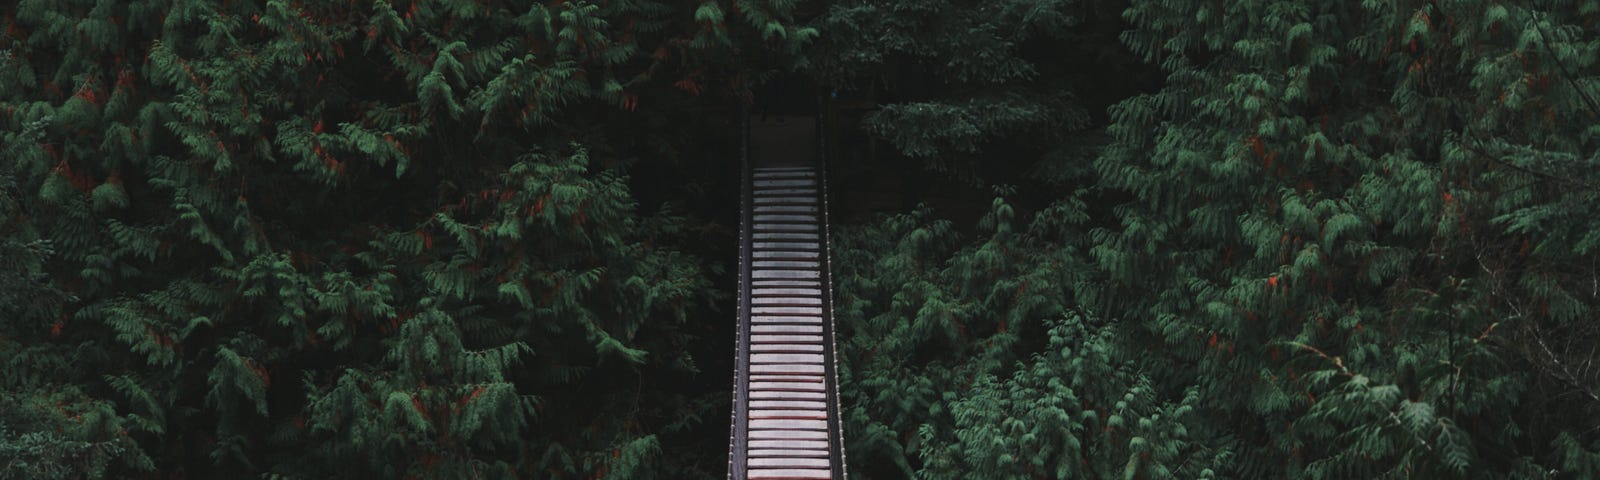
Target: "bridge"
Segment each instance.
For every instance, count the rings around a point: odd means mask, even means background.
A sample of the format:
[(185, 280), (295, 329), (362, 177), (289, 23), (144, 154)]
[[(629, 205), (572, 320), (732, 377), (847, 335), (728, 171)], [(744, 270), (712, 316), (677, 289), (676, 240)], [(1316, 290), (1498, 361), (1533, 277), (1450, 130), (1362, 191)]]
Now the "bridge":
[(747, 116), (743, 118), (741, 215), (737, 342), (734, 380), (729, 475), (730, 480), (845, 479), (845, 461), (838, 404), (831, 280), (829, 275), (827, 181), (815, 116)]

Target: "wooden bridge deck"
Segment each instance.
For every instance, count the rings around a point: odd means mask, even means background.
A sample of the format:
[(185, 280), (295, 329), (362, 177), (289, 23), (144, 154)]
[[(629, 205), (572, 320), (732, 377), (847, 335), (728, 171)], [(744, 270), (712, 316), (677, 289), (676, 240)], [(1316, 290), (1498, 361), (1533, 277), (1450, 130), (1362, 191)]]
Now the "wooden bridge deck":
[(742, 207), (739, 327), (735, 377), (732, 438), (730, 444), (729, 479), (844, 479), (845, 469), (837, 403), (831, 299), (827, 246), (826, 177), (816, 157), (814, 120), (810, 117), (779, 117), (748, 126)]

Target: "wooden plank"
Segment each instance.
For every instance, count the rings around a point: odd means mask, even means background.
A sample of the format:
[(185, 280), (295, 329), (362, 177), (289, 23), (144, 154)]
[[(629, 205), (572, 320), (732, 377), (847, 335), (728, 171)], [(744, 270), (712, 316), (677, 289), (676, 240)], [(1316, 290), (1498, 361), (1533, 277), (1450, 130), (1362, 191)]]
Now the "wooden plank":
[(754, 323), (764, 323), (771, 324), (775, 323), (786, 324), (821, 324), (821, 320), (820, 316), (753, 316), (751, 320)]
[(784, 439), (799, 440), (822, 440), (826, 441), (828, 439), (826, 430), (789, 430), (767, 429), (753, 429), (749, 431), (749, 438), (753, 440), (780, 440)]
[(758, 288), (752, 290), (752, 296), (821, 296), (822, 291), (818, 289), (788, 288)]
[(756, 204), (781, 204), (814, 205), (818, 203), (817, 199), (813, 197), (800, 197), (796, 196), (778, 197), (764, 197), (754, 197), (752, 201)]
[(758, 197), (773, 197), (796, 196), (816, 196), (819, 191), (815, 188), (757, 188), (752, 192)]
[(820, 262), (815, 260), (754, 260), (752, 264), (752, 268), (764, 269), (768, 268), (787, 269), (819, 269), (821, 266)]
[(819, 226), (815, 224), (768, 223), (758, 223), (754, 225), (754, 231), (761, 232), (807, 232), (819, 230)]
[(750, 391), (780, 391), (803, 392), (822, 392), (826, 390), (826, 385), (822, 383), (806, 382), (750, 382)]
[(822, 331), (821, 325), (753, 325), (750, 330), (753, 335), (766, 334), (816, 334), (820, 335)]
[(754, 287), (762, 288), (773, 287), (820, 287), (820, 280), (774, 279), (765, 279), (763, 280), (754, 280), (750, 283)]
[(752, 306), (752, 313), (758, 315), (783, 315), (787, 316), (802, 315), (822, 315), (822, 309), (818, 307), (790, 306)]
[(753, 185), (759, 189), (764, 188), (799, 187), (812, 187), (816, 185), (816, 180), (809, 178), (795, 178), (793, 179), (757, 179), (753, 181)]
[(783, 251), (788, 251), (803, 250), (807, 253), (818, 254), (814, 251), (820, 249), (820, 243), (816, 242), (753, 242), (752, 246), (756, 253), (761, 253), (766, 250)]
[(828, 450), (816, 449), (753, 449), (747, 451), (747, 457), (789, 457), (793, 458), (798, 457), (802, 458), (806, 457), (815, 458), (827, 458), (829, 454)]
[(749, 394), (751, 400), (798, 400), (821, 401), (827, 400), (823, 392), (778, 391), (751, 391)]
[(747, 480), (808, 480), (831, 479), (831, 470), (823, 469), (751, 469), (747, 471)]
[(752, 331), (751, 340), (752, 343), (812, 343), (820, 345), (823, 341), (822, 335), (778, 335), (756, 334)]
[(750, 365), (751, 373), (766, 373), (775, 374), (779, 373), (794, 374), (824, 374), (824, 367), (821, 363), (813, 364), (796, 363), (794, 364), (776, 364)]
[(751, 401), (749, 407), (753, 409), (797, 409), (818, 410), (825, 411), (826, 407), (826, 402), (810, 401), (780, 400), (763, 400), (761, 401)]
[(757, 315), (784, 316), (819, 316), (823, 314), (822, 308), (814, 306), (780, 306), (752, 305), (751, 310), (752, 314)]
[(775, 353), (794, 353), (823, 352), (823, 346), (819, 344), (815, 345), (791, 344), (752, 344), (749, 349), (750, 352)]
[(805, 279), (820, 278), (820, 272), (815, 270), (767, 270), (756, 270), (752, 272), (752, 277), (756, 279)]
[(750, 363), (755, 364), (802, 364), (806, 363), (819, 364), (823, 363), (823, 355), (819, 354), (750, 354)]
[(757, 213), (754, 217), (754, 222), (799, 222), (814, 223), (818, 221), (817, 216), (805, 214), (767, 214)]
[(829, 460), (825, 458), (752, 458), (748, 459), (748, 466), (753, 467), (772, 467), (795, 468), (827, 468), (831, 465)]
[(798, 450), (820, 450), (825, 451), (830, 447), (826, 441), (797, 440), (791, 439), (779, 439), (775, 440), (753, 440), (749, 442), (750, 449), (775, 449)]
[(750, 410), (748, 417), (752, 419), (799, 419), (826, 420), (827, 410)]
[(805, 382), (811, 382), (820, 383), (824, 382), (824, 377), (820, 375), (806, 374), (756, 374), (749, 377), (749, 381), (782, 381)]
[(750, 419), (750, 430), (770, 429), (773, 430), (827, 430), (827, 421), (819, 421), (819, 419), (806, 419), (775, 418), (771, 419)]
[(755, 181), (780, 180), (804, 180), (815, 181), (818, 177), (815, 171), (792, 171), (790, 172), (754, 172), (751, 179)]
[(754, 213), (758, 214), (769, 213), (817, 213), (817, 206), (795, 205), (763, 205), (754, 207)]
[(818, 259), (821, 252), (813, 251), (781, 250), (764, 250), (762, 251), (753, 251), (752, 255), (754, 259)]
[(786, 232), (756, 232), (752, 234), (754, 240), (774, 240), (793, 241), (797, 240), (804, 241), (808, 240), (814, 242), (820, 239), (818, 233)]
[(821, 298), (815, 297), (790, 297), (770, 296), (752, 297), (752, 305), (783, 305), (796, 306), (821, 305)]

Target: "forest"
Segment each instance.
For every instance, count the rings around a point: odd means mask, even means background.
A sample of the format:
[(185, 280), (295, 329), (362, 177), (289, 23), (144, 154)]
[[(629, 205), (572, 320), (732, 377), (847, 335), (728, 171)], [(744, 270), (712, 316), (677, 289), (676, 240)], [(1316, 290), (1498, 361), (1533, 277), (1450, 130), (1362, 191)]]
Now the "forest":
[(674, 479), (727, 478), (740, 225), (740, 115), (805, 106), (826, 115), (839, 408), (850, 476), (863, 479), (1600, 478), (1600, 161), (1600, 0), (10, 0), (0, 12), (0, 479)]

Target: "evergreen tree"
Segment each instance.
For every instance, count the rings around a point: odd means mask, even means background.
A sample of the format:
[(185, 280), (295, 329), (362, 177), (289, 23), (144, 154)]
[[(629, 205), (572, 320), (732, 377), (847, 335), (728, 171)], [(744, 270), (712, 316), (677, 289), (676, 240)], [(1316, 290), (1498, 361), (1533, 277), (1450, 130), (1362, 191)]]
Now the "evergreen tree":
[[(1102, 106), (1098, 98), (1083, 98), (1085, 92), (1103, 94), (1107, 88), (1125, 88), (1131, 58), (1121, 51), (1115, 37), (1120, 3), (1095, 0), (1006, 0), (976, 3), (945, 0), (906, 0), (874, 1), (846, 0), (826, 3), (826, 9), (811, 23), (822, 33), (816, 46), (808, 50), (809, 72), (837, 98), (866, 98), (873, 106), (858, 121), (848, 117), (846, 125), (892, 147), (884, 157), (895, 162), (913, 192), (920, 188), (922, 169), (968, 185), (1024, 183), (1041, 163), (1071, 166), (1064, 174), (1078, 176), (1088, 164), (1083, 131), (1094, 124), (1088, 105)], [(877, 158), (861, 155), (845, 155), (838, 161), (844, 168)], [(1082, 63), (1095, 63), (1095, 69), (1083, 68)], [(848, 174), (858, 170), (836, 170)]]
[(1097, 163), (1101, 186), (1132, 195), (1117, 210), (1118, 225), (1094, 232), (1093, 260), (1107, 276), (1106, 304), (1123, 319), (1121, 340), (1147, 355), (1145, 366), (1172, 395), (1193, 389), (1199, 393), (1202, 442), (1235, 452), (1229, 477), (1385, 478), (1594, 476), (1600, 377), (1574, 368), (1595, 362), (1593, 350), (1574, 349), (1600, 339), (1589, 319), (1600, 299), (1591, 287), (1600, 274), (1593, 259), (1599, 224), (1583, 205), (1594, 205), (1599, 85), (1594, 5), (1563, 2), (1138, 2), (1124, 14), (1135, 26), (1123, 37), (1132, 50), (1166, 70), (1168, 84), (1158, 92), (1128, 100), (1115, 109), (1114, 141)]
[(729, 104), (813, 35), (790, 20), (790, 2), (750, 0), (683, 5), (675, 2), (389, 1), (370, 2), (25, 0), (3, 10), (0, 43), (0, 231), (4, 231), (6, 323), (0, 333), (6, 382), (0, 386), (1, 451), (6, 477), (178, 475), (201, 477), (498, 478), (704, 476), (722, 472), (720, 452), (673, 440), (725, 412), (726, 392), (687, 391), (680, 386), (701, 373), (693, 353), (712, 335), (709, 273), (683, 244), (706, 219), (685, 219), (673, 205), (636, 201), (628, 172), (634, 166), (728, 155), (711, 137), (719, 124), (689, 109)]
[(835, 242), (840, 337), (842, 400), (852, 472), (878, 478), (1104, 478), (1128, 472), (1147, 472), (1159, 477), (1204, 478), (1226, 452), (1190, 443), (1188, 431), (1196, 422), (1197, 391), (1175, 398), (1165, 397), (1136, 360), (1115, 338), (1117, 332), (1080, 299), (1093, 297), (1094, 276), (1083, 250), (1086, 205), (1070, 198), (1038, 212), (1023, 225), (1010, 201), (1000, 196), (979, 225), (980, 239), (964, 243), (948, 220), (930, 220), (928, 210), (887, 218), (871, 226), (844, 231)]

